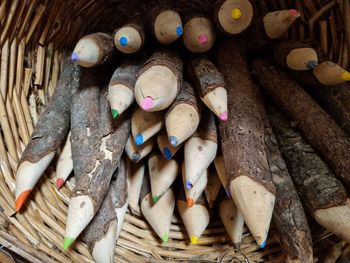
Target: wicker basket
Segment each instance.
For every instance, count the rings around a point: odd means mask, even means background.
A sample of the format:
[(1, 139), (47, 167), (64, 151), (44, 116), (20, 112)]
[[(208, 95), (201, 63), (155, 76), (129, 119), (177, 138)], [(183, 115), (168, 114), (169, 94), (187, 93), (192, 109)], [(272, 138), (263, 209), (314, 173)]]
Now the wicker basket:
[[(62, 246), (70, 189), (69, 182), (61, 191), (57, 190), (53, 181), (54, 169), (50, 167), (37, 185), (25, 212), (16, 214), (14, 207), (14, 177), (19, 159), (38, 119), (49, 100), (56, 86), (60, 72), (63, 53), (70, 48), (84, 34), (100, 30), (112, 30), (118, 26), (133, 8), (130, 1), (116, 0), (58, 0), (54, 1), (42, 0), (1, 0), (0, 5), (0, 48), (1, 52), (0, 83), (0, 125), (0, 205), (3, 209), (0, 213), (0, 243), (19, 255), (31, 262), (94, 262), (85, 244), (78, 241), (70, 251), (64, 253)], [(164, 261), (203, 262), (218, 262), (223, 255), (223, 263), (236, 257), (236, 261), (263, 262), (283, 262), (284, 260), (272, 229), (266, 249), (260, 250), (246, 228), (240, 252), (234, 252), (220, 220), (214, 218), (197, 245), (189, 245), (186, 232), (178, 217), (174, 217), (168, 244), (161, 244), (149, 225), (142, 219), (127, 214), (116, 250), (115, 262), (160, 262)], [(320, 43), (332, 60), (347, 68), (349, 63), (350, 41), (350, 0), (257, 0), (256, 4), (261, 11), (295, 8), (301, 12), (301, 20), (290, 29), (290, 37), (300, 39), (312, 39)], [(315, 226), (313, 233), (316, 260), (328, 255), (327, 262), (333, 262), (340, 254), (350, 251), (349, 246), (321, 228)], [(195, 1), (192, 6), (205, 8), (211, 0)], [(180, 7), (186, 1), (177, 1)]]

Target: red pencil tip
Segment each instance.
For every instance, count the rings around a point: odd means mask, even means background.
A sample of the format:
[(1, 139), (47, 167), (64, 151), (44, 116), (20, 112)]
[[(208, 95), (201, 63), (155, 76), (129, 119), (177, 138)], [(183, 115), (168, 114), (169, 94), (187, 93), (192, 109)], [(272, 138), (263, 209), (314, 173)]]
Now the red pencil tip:
[(300, 15), (299, 11), (295, 9), (290, 9), (289, 12), (291, 14), (295, 17), (299, 17)]
[(190, 209), (194, 204), (194, 200), (191, 198), (187, 198), (187, 205)]
[(61, 178), (58, 178), (56, 182), (56, 185), (58, 189), (61, 189), (65, 181)]
[(18, 212), (21, 208), (27, 198), (31, 192), (31, 190), (27, 190), (25, 191), (24, 191), (20, 194), (16, 200), (15, 205), (16, 211)]

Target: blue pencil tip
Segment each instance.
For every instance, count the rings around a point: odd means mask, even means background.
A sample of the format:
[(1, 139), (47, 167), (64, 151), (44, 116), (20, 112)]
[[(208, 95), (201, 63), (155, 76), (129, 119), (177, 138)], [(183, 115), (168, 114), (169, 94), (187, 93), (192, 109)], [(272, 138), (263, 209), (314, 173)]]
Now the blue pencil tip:
[(192, 189), (193, 186), (191, 182), (190, 181), (186, 181), (186, 185), (185, 183), (186, 189)]
[(79, 58), (77, 53), (73, 52), (71, 55), (71, 60), (74, 62), (78, 60)]
[(176, 26), (176, 33), (179, 37), (183, 35), (183, 30), (182, 26), (178, 26), (177, 28)]
[(121, 37), (119, 40), (119, 41), (122, 46), (126, 46), (128, 43), (128, 39), (125, 37)]
[(229, 189), (225, 187), (224, 189), (225, 189), (226, 194), (228, 198), (231, 198), (230, 190)]
[(141, 157), (140, 153), (133, 153), (131, 157), (132, 161), (137, 162), (139, 161)]
[(170, 144), (173, 146), (177, 146), (178, 142), (177, 138), (174, 136), (170, 136), (169, 139)]
[(266, 246), (267, 240), (265, 240), (262, 244), (261, 243), (259, 247), (262, 249), (264, 249)]
[(137, 134), (135, 137), (135, 141), (136, 145), (142, 145), (144, 143), (144, 139), (142, 134)]
[(170, 160), (172, 158), (172, 154), (169, 148), (165, 147), (163, 149), (164, 158), (165, 156), (166, 160)]

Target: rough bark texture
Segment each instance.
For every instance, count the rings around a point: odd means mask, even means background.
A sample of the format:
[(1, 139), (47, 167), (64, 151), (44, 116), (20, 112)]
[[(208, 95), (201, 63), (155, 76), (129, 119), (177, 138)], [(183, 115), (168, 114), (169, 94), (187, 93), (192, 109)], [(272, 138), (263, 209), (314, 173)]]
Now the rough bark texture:
[(189, 72), (195, 87), (200, 97), (203, 97), (213, 90), (218, 87), (225, 87), (225, 83), (223, 75), (219, 71), (211, 61), (204, 56), (198, 56), (190, 60), (189, 60), (187, 64)]
[(141, 70), (139, 71), (138, 76), (142, 75), (145, 71), (153, 66), (160, 65), (168, 67), (174, 74), (176, 76), (177, 80), (177, 89), (179, 93), (182, 83), (183, 74), (182, 73), (183, 69), (183, 65), (182, 60), (178, 53), (177, 54), (174, 50), (168, 49), (162, 49), (164, 50), (159, 50), (153, 53), (153, 54), (146, 62), (143, 66)]
[(303, 207), (285, 163), (278, 148), (278, 145), (267, 116), (265, 117), (265, 139), (267, 150), (268, 160), (273, 182), (276, 190), (276, 198), (273, 215), (273, 220), (280, 237), (279, 239), (283, 251), (287, 258), (295, 261), (293, 262), (312, 262), (313, 255), (311, 234)]
[(201, 110), (201, 105), (198, 99), (192, 86), (189, 82), (185, 81), (184, 81), (182, 85), (181, 90), (179, 94), (174, 102), (167, 111), (165, 118), (166, 119), (168, 114), (178, 105), (183, 103), (188, 104), (194, 107), (197, 111), (200, 116)]
[(127, 200), (128, 191), (127, 186), (127, 174), (125, 162), (121, 161), (120, 164), (114, 173), (114, 177), (116, 177), (116, 180), (113, 180), (110, 185), (107, 193), (104, 199), (100, 208), (95, 216), (91, 222), (86, 229), (82, 238), (84, 242), (86, 242), (90, 250), (94, 249), (95, 242), (101, 240), (106, 234), (112, 221), (118, 221), (117, 215), (115, 211), (116, 208), (120, 208), (124, 205)]
[(47, 108), (41, 117), (37, 124), (29, 142), (24, 151), (18, 165), (26, 161), (33, 163), (35, 163), (51, 152), (57, 152), (60, 147), (65, 141), (69, 130), (70, 120), (70, 109), (73, 95), (77, 90), (79, 86), (80, 76), (80, 67), (71, 62), (69, 58), (66, 56), (64, 63), (62, 72), (56, 89)]
[(111, 86), (119, 84), (121, 84), (129, 88), (130, 90), (134, 91), (134, 87), (136, 82), (137, 76), (138, 73), (144, 61), (141, 55), (131, 57), (127, 57), (123, 63), (117, 67), (113, 74), (109, 84)]
[(312, 215), (317, 209), (327, 208), (336, 206), (345, 205), (346, 197), (346, 193), (345, 189), (329, 168), (317, 154), (312, 147), (302, 136), (297, 130), (293, 128), (287, 120), (275, 109), (269, 108), (269, 116), (283, 155), (286, 161), (289, 170), (299, 194)]
[(114, 121), (110, 113), (110, 108), (105, 94), (106, 90), (105, 88), (101, 93), (100, 98), (99, 132), (99, 137), (97, 142), (91, 150), (93, 153), (90, 163), (91, 165), (85, 167), (83, 174), (79, 181), (77, 183), (73, 191), (72, 197), (80, 195), (86, 195), (90, 197), (94, 206), (94, 212), (96, 213), (101, 204), (106, 193), (113, 173), (118, 165), (126, 143), (126, 141), (130, 132), (130, 123), (129, 116), (122, 116), (120, 120)]
[(244, 50), (240, 41), (234, 39), (230, 39), (217, 45), (216, 56), (216, 63), (219, 69), (224, 75), (228, 93), (228, 101), (229, 117), (226, 122), (220, 122), (219, 126), (219, 130), (221, 138), (221, 146), (228, 178), (228, 182), (242, 175), (247, 176), (263, 186), (274, 195), (275, 191), (272, 181), (268, 165), (264, 137), (263, 105), (257, 92), (258, 92), (251, 79), (244, 55)]
[(84, 69), (82, 75), (79, 90), (74, 94), (71, 110), (71, 143), (73, 163), (74, 173), (78, 182), (85, 169), (89, 164), (93, 166), (91, 162), (93, 154), (92, 148), (96, 143), (98, 139), (99, 104), (99, 98), (100, 94), (98, 82), (96, 74), (98, 73), (93, 69)]
[(98, 32), (99, 33), (94, 33), (86, 36), (82, 38), (87, 38), (91, 39), (96, 42), (100, 49), (99, 56), (97, 61), (95, 65), (96, 66), (103, 64), (111, 60), (113, 56), (116, 52), (116, 50), (113, 37), (110, 35), (111, 34)]
[(283, 73), (274, 67), (269, 61), (261, 60), (256, 60), (253, 64), (254, 74), (264, 89), (273, 99), (288, 115), (297, 125), (299, 129), (303, 132), (305, 136), (330, 166), (338, 177), (342, 179), (347, 186), (350, 186), (350, 138), (320, 106), (297, 84)]
[(206, 110), (202, 116), (202, 117), (197, 130), (193, 136), (191, 137), (199, 137), (202, 139), (206, 140), (210, 140), (216, 143), (218, 143), (217, 129), (214, 116), (209, 110)]

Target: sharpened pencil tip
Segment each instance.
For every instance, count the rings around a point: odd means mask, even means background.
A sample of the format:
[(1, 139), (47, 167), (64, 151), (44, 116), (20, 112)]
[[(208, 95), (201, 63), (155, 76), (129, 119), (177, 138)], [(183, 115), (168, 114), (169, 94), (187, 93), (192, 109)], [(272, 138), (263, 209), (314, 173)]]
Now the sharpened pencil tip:
[(16, 211), (18, 212), (21, 208), (29, 195), (30, 195), (31, 191), (32, 190), (28, 190), (24, 191), (20, 194), (16, 200), (15, 205)]
[(183, 35), (183, 30), (182, 26), (177, 26), (176, 29), (176, 33), (179, 37)]
[(169, 235), (168, 234), (164, 234), (161, 238), (164, 243), (168, 243), (169, 241)]
[(242, 14), (242, 11), (238, 8), (233, 8), (231, 11), (231, 15), (232, 19), (238, 20), (237, 19), (241, 18)]
[(194, 200), (191, 198), (187, 198), (187, 204), (188, 208), (189, 208), (193, 207), (194, 203)]
[(192, 189), (193, 186), (191, 182), (190, 181), (186, 181), (186, 184), (185, 182), (186, 189)]
[(64, 243), (63, 247), (65, 251), (67, 251), (74, 241), (75, 240), (74, 238), (64, 237)]
[(144, 98), (144, 99), (141, 103), (141, 105), (140, 105), (142, 109), (146, 111), (151, 109), (153, 106), (153, 98), (148, 96), (149, 97)]
[(198, 240), (198, 237), (194, 236), (192, 236), (190, 237), (191, 243), (192, 244), (196, 244)]
[(241, 243), (233, 243), (233, 247), (237, 250), (240, 250)]
[(119, 116), (119, 112), (115, 109), (111, 109), (111, 112), (114, 119), (117, 119)]
[(76, 52), (72, 52), (71, 56), (71, 60), (74, 62), (78, 61), (79, 57), (77, 53)]
[(342, 79), (345, 81), (350, 81), (350, 72), (346, 71), (342, 74)]
[(159, 200), (161, 196), (153, 196), (152, 198), (154, 203), (158, 202), (158, 200)]
[(178, 145), (178, 141), (176, 137), (174, 136), (170, 136), (169, 139), (170, 144), (173, 146), (177, 146)]
[(209, 40), (207, 35), (202, 34), (198, 36), (198, 40), (200, 44), (204, 44), (208, 42), (208, 40)]
[(219, 117), (221, 119), (219, 120), (226, 121), (227, 121), (228, 117), (228, 112), (224, 112), (222, 113), (221, 113)]
[(61, 189), (62, 187), (65, 182), (63, 178), (58, 178), (56, 181), (56, 185), (58, 189)]
[(143, 144), (144, 142), (144, 138), (142, 134), (137, 134), (135, 137), (135, 144), (138, 145), (138, 146)]
[(172, 157), (172, 155), (170, 149), (168, 147), (164, 147), (163, 150), (164, 158), (165, 156), (166, 160), (170, 160)]
[(120, 45), (125, 46), (128, 44), (128, 39), (125, 37), (121, 37), (119, 40)]
[(264, 249), (266, 246), (267, 240), (266, 240), (258, 246), (261, 247), (259, 248)]
[(307, 64), (307, 68), (311, 69), (315, 69), (318, 64), (318, 61), (309, 61)]
[(136, 152), (137, 153), (133, 153), (131, 157), (132, 159), (132, 161), (136, 162), (140, 160), (141, 156), (140, 153)]
[(300, 12), (298, 10), (294, 9), (289, 9), (291, 10), (288, 10), (290, 14), (291, 14), (295, 17), (300, 17)]

